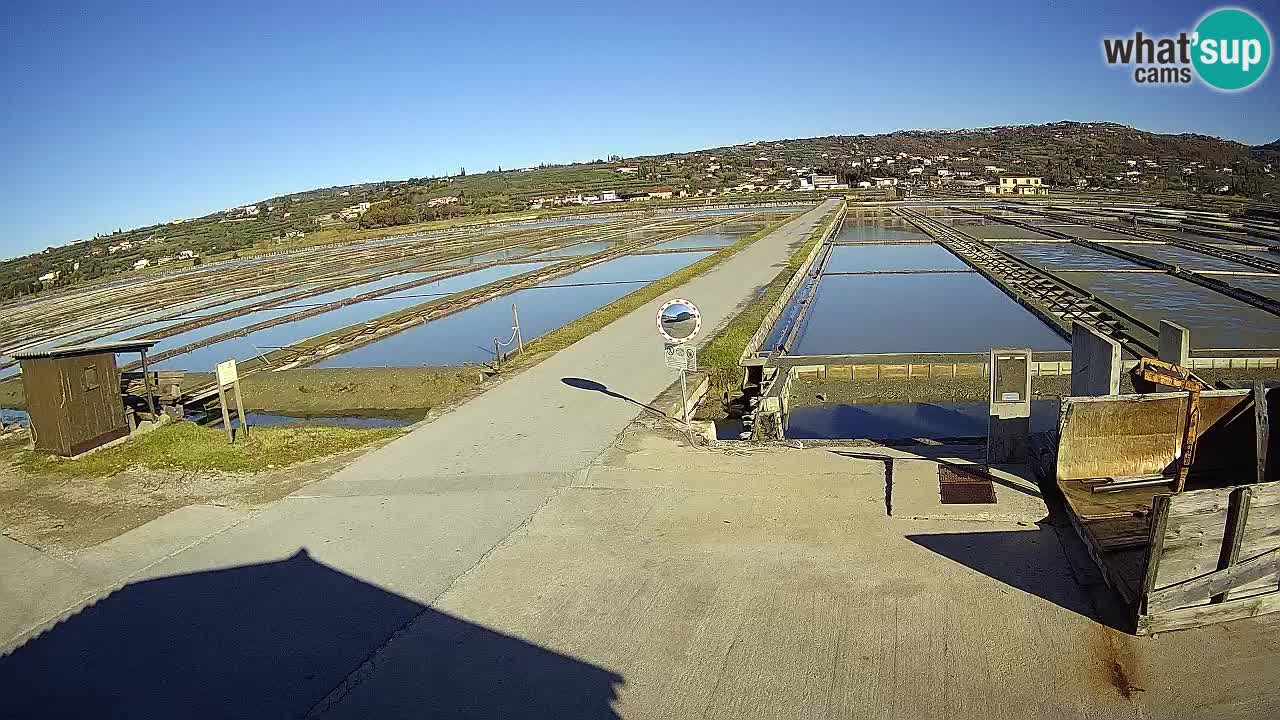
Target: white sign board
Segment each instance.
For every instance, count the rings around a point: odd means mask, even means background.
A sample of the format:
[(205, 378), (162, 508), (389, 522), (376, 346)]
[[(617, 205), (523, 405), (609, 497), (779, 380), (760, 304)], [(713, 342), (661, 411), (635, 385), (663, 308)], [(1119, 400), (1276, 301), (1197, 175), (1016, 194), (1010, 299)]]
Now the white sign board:
[(691, 345), (667, 343), (664, 348), (666, 367), (693, 372), (697, 370), (696, 348)]
[(216, 374), (218, 384), (223, 387), (234, 384), (238, 381), (238, 376), (236, 362), (233, 358), (216, 365)]

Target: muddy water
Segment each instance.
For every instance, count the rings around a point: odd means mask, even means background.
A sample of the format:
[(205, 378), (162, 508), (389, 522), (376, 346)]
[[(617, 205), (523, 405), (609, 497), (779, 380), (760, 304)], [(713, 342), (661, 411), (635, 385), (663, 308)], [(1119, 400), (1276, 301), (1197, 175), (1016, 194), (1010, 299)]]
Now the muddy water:
[(816, 355), (868, 353), (922, 353), (987, 352), (993, 347), (1028, 347), (1034, 350), (1065, 350), (1070, 346), (1054, 331), (976, 273), (935, 274), (926, 273), (905, 275), (836, 275), (823, 277), (814, 295), (813, 303), (791, 355)]
[[(1093, 272), (1073, 274), (1072, 281), (1109, 303), (1139, 318), (1152, 327), (1157, 327), (1160, 319), (1170, 319), (1191, 330), (1191, 348), (1196, 349), (1220, 348), (1225, 349), (1280, 348), (1280, 318), (1221, 294), (1166, 274), (1109, 275)], [(1229, 278), (1234, 285), (1247, 278)]]
[(604, 251), (616, 246), (622, 242), (600, 241), (590, 241), (553, 249), (538, 253), (528, 257), (532, 260), (549, 259), (590, 255)]
[(955, 229), (977, 238), (984, 239), (1007, 239), (1046, 240), (1053, 239), (1051, 236), (1011, 225), (1001, 224), (988, 224), (972, 223), (968, 224), (950, 223)]
[(868, 224), (858, 224), (846, 221), (845, 225), (832, 240), (836, 243), (880, 242), (903, 241), (917, 241), (926, 242), (931, 239), (928, 235), (915, 230), (909, 225), (904, 222), (880, 222)]
[(694, 233), (656, 244), (651, 248), (660, 250), (690, 248), (717, 247), (723, 247), (733, 244), (743, 237), (751, 234), (754, 230), (743, 228), (733, 228), (731, 224)]
[(1142, 230), (1153, 232), (1180, 239), (1209, 244), (1228, 247), (1233, 246), (1241, 246), (1235, 249), (1251, 247), (1248, 243), (1244, 243), (1243, 239), (1247, 236), (1242, 233), (1216, 233), (1207, 229), (1205, 234), (1183, 230), (1172, 230), (1165, 228), (1145, 226), (1141, 226)]
[(1111, 230), (1084, 225), (1037, 223), (1037, 225), (1081, 238), (1096, 240), (1133, 240), (1134, 236)]
[(1280, 301), (1280, 277), (1270, 276), (1272, 277), (1238, 276), (1237, 277), (1219, 278), (1232, 285), (1275, 300)]
[(910, 270), (916, 271), (937, 270), (966, 270), (971, 269), (964, 262), (936, 242), (915, 244), (880, 244), (834, 246), (828, 261), (823, 269), (823, 273), (876, 272)]
[(992, 243), (993, 247), (1038, 266), (1051, 270), (1108, 270), (1119, 269), (1132, 270), (1143, 269), (1142, 266), (1109, 254), (1066, 242), (1000, 242)]
[(1244, 272), (1258, 272), (1258, 268), (1211, 256), (1190, 249), (1172, 245), (1148, 244), (1125, 244), (1119, 246), (1121, 249), (1189, 270), (1220, 270)]

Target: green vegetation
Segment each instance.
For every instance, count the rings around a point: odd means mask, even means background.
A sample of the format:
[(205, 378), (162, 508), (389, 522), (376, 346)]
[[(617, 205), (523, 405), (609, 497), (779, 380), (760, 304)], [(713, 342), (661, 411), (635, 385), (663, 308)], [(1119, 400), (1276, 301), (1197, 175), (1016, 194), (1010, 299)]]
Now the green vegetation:
[(738, 364), (747, 344), (760, 326), (768, 312), (782, 295), (786, 286), (801, 267), (811, 250), (836, 220), (837, 215), (832, 214), (805, 242), (795, 248), (783, 270), (778, 273), (743, 310), (730, 320), (724, 328), (710, 339), (699, 352), (698, 361), (700, 369), (709, 373), (713, 391), (718, 392), (738, 387), (742, 378), (742, 369)]
[(713, 268), (770, 233), (787, 220), (781, 220), (770, 224), (758, 231), (706, 257), (659, 280), (618, 299), (525, 345), (526, 353), (535, 353), (561, 350), (588, 336), (621, 317), (641, 307)]
[(292, 427), (288, 426), (251, 428), (249, 437), (229, 445), (223, 430), (205, 427), (189, 422), (178, 422), (164, 426), (119, 445), (101, 450), (78, 459), (68, 460), (38, 451), (20, 450), (15, 457), (16, 465), (27, 472), (68, 477), (100, 477), (113, 475), (131, 468), (154, 470), (256, 472), (341, 453), (367, 445), (388, 440), (402, 433), (401, 429), (333, 427)]

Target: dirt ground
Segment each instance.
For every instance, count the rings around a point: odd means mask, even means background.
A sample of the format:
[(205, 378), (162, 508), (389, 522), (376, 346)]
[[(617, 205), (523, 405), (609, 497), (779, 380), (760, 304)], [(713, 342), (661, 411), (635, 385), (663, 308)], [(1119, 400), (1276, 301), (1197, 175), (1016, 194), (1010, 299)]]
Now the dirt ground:
[[(131, 470), (107, 477), (70, 478), (27, 474), (10, 465), (0, 469), (0, 534), (63, 558), (117, 536), (179, 508), (194, 504), (206, 504), (251, 510), (282, 498), (311, 482), (328, 476), (371, 448), (363, 448), (343, 454), (260, 473), (190, 472)], [(0, 451), (5, 451), (21, 439), (0, 442)]]

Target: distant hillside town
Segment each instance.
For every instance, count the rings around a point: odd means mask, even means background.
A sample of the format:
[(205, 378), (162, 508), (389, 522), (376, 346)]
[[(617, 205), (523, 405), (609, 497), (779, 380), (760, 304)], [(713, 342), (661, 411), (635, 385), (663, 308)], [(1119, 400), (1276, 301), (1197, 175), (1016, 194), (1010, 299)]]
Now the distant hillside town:
[(194, 218), (182, 218), (130, 230), (121, 229), (0, 263), (0, 301), (117, 274), (193, 264), (293, 246), (407, 232), (448, 222), (479, 220), (512, 213), (567, 213), (581, 206), (727, 201), (769, 198), (800, 198), (825, 192), (879, 198), (929, 194), (1042, 196), (1054, 193), (1169, 194), (1274, 204), (1279, 186), (1280, 141), (1254, 147), (1204, 135), (1152, 133), (1113, 123), (1062, 122), (1042, 125), (955, 130), (910, 130), (877, 135), (847, 135), (755, 142), (696, 151), (626, 158), (616, 155), (590, 162), (471, 173), (462, 168), (454, 175), (325, 188), (275, 197)]

